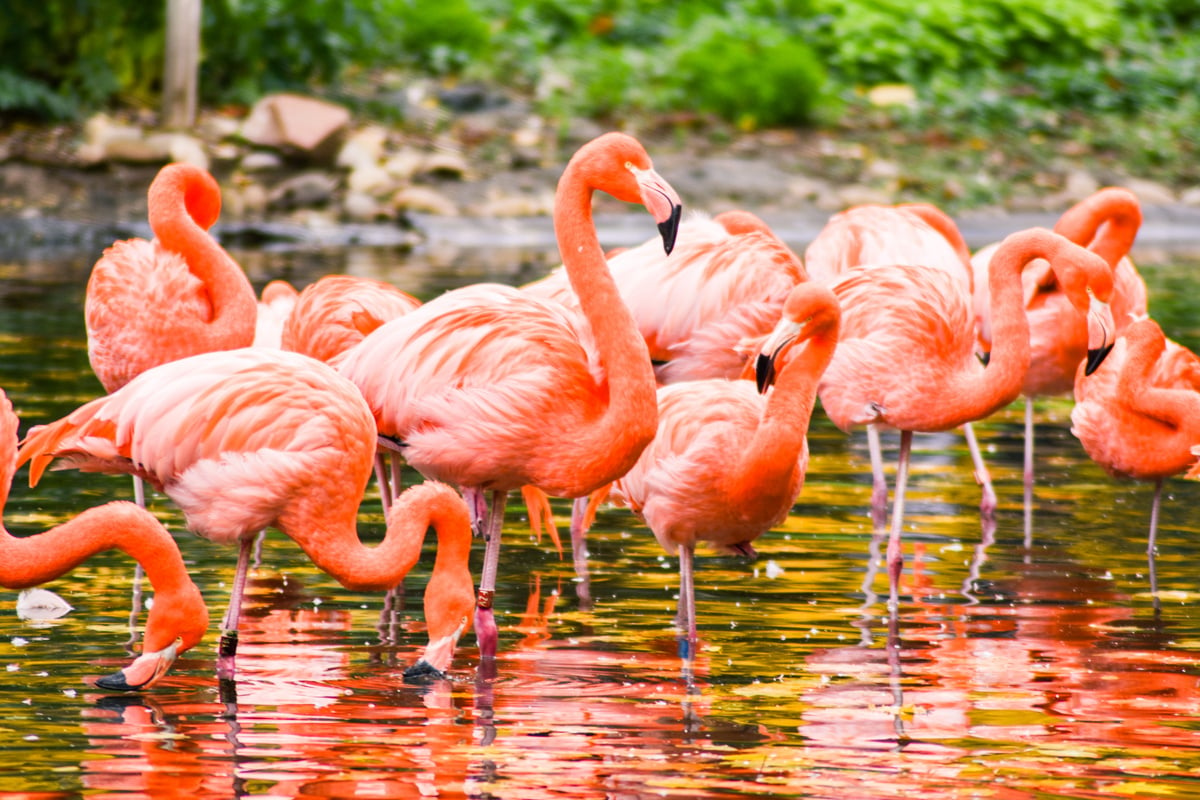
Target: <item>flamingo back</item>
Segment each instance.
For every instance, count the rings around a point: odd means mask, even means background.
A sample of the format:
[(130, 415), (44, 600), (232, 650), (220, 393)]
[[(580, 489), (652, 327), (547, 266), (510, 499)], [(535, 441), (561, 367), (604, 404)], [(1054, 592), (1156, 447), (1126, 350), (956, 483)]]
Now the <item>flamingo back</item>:
[(209, 353), (162, 365), (139, 376), (116, 393), (92, 401), (61, 420), (31, 429), (19, 452), (19, 462), (31, 461), (30, 483), (36, 483), (48, 462), (62, 458), (62, 467), (140, 475), (171, 497), (184, 511), (190, 528), (215, 541), (230, 542), (272, 524), (284, 508), (316, 481), (335, 479), (349, 490), (355, 509), (371, 472), (375, 448), (375, 430), (369, 411), (355, 387), (320, 362), (297, 354), (250, 348)]
[(410, 312), (422, 304), (416, 298), (382, 281), (346, 275), (330, 275), (322, 278), (302, 291), (282, 330), (281, 343), (284, 348), (330, 363), (386, 322)]

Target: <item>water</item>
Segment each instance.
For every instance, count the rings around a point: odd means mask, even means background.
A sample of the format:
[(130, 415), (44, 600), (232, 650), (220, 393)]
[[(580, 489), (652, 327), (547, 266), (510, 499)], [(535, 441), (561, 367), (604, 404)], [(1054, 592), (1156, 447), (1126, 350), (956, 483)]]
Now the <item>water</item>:
[[(250, 586), (235, 682), (220, 684), (214, 673), (215, 626), (226, 601), (235, 553), (187, 534), (169, 500), (154, 498), (150, 506), (173, 530), (213, 613), (209, 636), (156, 688), (138, 695), (105, 694), (88, 682), (127, 663), (130, 561), (105, 553), (49, 586), (75, 608), (61, 619), (34, 624), (15, 616), (16, 592), (0, 591), (0, 789), (41, 797), (314, 797), (681, 798), (754, 796), (859, 797), (1192, 797), (1200, 790), (1200, 616), (1197, 612), (1197, 483), (1170, 481), (1159, 532), (1158, 596), (1151, 595), (1145, 547), (1151, 487), (1113, 481), (1089, 461), (1069, 432), (1070, 401), (1038, 403), (1038, 484), (1032, 548), (1022, 544), (1020, 404), (977, 426), (1001, 498), (995, 531), (982, 530), (968, 456), (959, 435), (916, 436), (908, 505), (901, 611), (891, 627), (885, 614), (886, 582), (868, 520), (868, 460), (864, 435), (844, 436), (817, 413), (811, 433), (812, 460), (804, 493), (788, 521), (759, 540), (757, 562), (700, 554), (696, 589), (702, 650), (685, 676), (672, 624), (678, 583), (677, 564), (630, 515), (617, 509), (601, 511), (591, 537), (591, 605), (580, 604), (570, 558), (532, 540), (519, 505), (509, 511), (496, 607), (502, 638), (494, 674), (481, 674), (472, 636), (464, 638), (449, 680), (415, 687), (401, 678), (424, 644), (420, 599), (429, 568), (420, 566), (408, 580), (395, 628), (379, 628), (381, 597), (347, 591), (311, 566), (289, 540), (272, 533)], [(0, 264), (0, 380), (27, 425), (61, 416), (100, 391), (87, 365), (81, 306), (92, 253)], [(329, 271), (381, 277), (425, 298), (458, 283), (489, 279), (523, 282), (547, 270), (554, 256), (543, 248), (412, 253), (382, 249), (237, 253), (258, 286), (277, 276), (302, 285)], [(131, 490), (124, 478), (53, 472), (32, 492), (20, 472), (4, 520), (15, 535), (30, 535)], [(1200, 323), (1190, 309), (1193, 263), (1156, 253), (1140, 262), (1151, 288), (1152, 306), (1170, 336), (1200, 346)], [(360, 515), (365, 539), (382, 537), (382, 512), (372, 489)], [(892, 460), (897, 440), (884, 437)]]

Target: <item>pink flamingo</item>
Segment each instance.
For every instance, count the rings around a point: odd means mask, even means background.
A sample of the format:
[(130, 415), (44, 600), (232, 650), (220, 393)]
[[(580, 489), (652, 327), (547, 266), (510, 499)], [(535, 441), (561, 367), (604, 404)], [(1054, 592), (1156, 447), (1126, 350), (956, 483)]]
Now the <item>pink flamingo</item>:
[(1077, 371), (1074, 391), (1076, 403), (1071, 413), (1072, 431), (1092, 459), (1114, 477), (1154, 482), (1147, 553), (1153, 558), (1162, 490), (1165, 479), (1189, 469), (1196, 460), (1192, 449), (1200, 443), (1200, 359), (1188, 349), (1166, 339), (1159, 325), (1147, 317), (1128, 326), (1101, 367), (1089, 375), (1082, 367)]
[(802, 282), (787, 297), (780, 322), (758, 358), (758, 393), (749, 381), (714, 379), (673, 383), (658, 390), (658, 427), (656, 437), (628, 473), (614, 483), (611, 497), (619, 504), (628, 506), (647, 523), (663, 548), (680, 559), (679, 623), (690, 654), (697, 640), (694, 583), (694, 546), (702, 540), (733, 554), (754, 555), (752, 541), (787, 517), (803, 485), (808, 460), (807, 433), (820, 376), (832, 357), (837, 341), (840, 314), (836, 298), (827, 287)]
[[(808, 277), (799, 258), (775, 236), (766, 223), (750, 212), (735, 209), (710, 218), (696, 214), (682, 222), (674, 249), (666, 256), (659, 240), (653, 239), (609, 258), (609, 270), (646, 343), (660, 384), (715, 378), (736, 378), (752, 368), (751, 358), (779, 320), (788, 292)], [(580, 597), (587, 595), (587, 562), (586, 533), (609, 489), (604, 487), (588, 496), (575, 499), (570, 530)], [(562, 267), (542, 279), (521, 288), (527, 293), (559, 302), (575, 311), (580, 306)], [(537, 497), (534, 492), (526, 492), (526, 504)], [(538, 504), (548, 507), (548, 499)]]
[[(969, 251), (957, 227), (951, 218), (934, 205), (913, 203), (891, 206), (868, 204), (855, 206), (833, 216), (805, 251), (805, 261), (812, 279), (829, 283), (856, 267), (879, 265), (910, 265), (938, 269), (955, 278), (965, 298), (972, 297), (972, 276)], [(878, 429), (872, 424), (867, 424), (867, 433), (873, 478), (872, 515), (876, 530), (882, 531), (886, 516), (887, 488)], [(996, 507), (996, 494), (971, 425), (968, 421), (962, 428), (973, 463), (975, 478), (982, 488), (981, 513), (986, 520), (991, 518)], [(960, 321), (970, 333), (975, 334), (975, 323), (969, 319)]]
[(468, 628), (474, 596), (467, 564), (471, 534), (466, 505), (453, 489), (435, 482), (416, 486), (400, 496), (388, 515), (383, 543), (366, 548), (357, 538), (356, 515), (374, 460), (377, 432), (369, 409), (355, 386), (322, 362), (297, 354), (262, 347), (197, 355), (148, 370), (115, 393), (90, 402), (59, 421), (31, 429), (18, 452), (18, 463), (30, 462), (30, 484), (35, 485), (52, 459), (85, 471), (138, 474), (172, 499), (183, 511), (189, 529), (215, 542), (240, 545), (230, 606), (223, 624), (218, 669), (226, 674), (233, 667), (241, 600), (254, 534), (271, 525), (296, 541), (316, 565), (347, 587), (358, 590), (388, 589), (398, 584), (417, 562), (428, 526), (435, 527), (438, 539), (437, 557), (425, 597), (430, 642), (412, 674), (445, 671), (460, 635)]
[(961, 278), (939, 269), (914, 266), (872, 266), (851, 270), (831, 286), (842, 307), (842, 324), (837, 350), (822, 379), (819, 395), (827, 415), (843, 431), (860, 424), (890, 426), (901, 431), (899, 463), (887, 556), (893, 609), (897, 604), (897, 585), (902, 564), (900, 541), (912, 432), (946, 430), (987, 416), (1012, 401), (1019, 392), (1029, 360), (1029, 329), (1021, 301), (1020, 272), (1035, 258), (1049, 259), (1072, 301), (1080, 308), (1089, 308), (1089, 289), (1095, 295), (1097, 322), (1092, 328), (1095, 357), (1087, 368), (1093, 371), (1110, 346), (1105, 337), (1112, 324), (1103, 301), (1112, 293), (1111, 271), (1102, 259), (1048, 230), (1033, 229), (1008, 236), (993, 260), (990, 275), (994, 344), (987, 368), (975, 357), (969, 298), (961, 290)]
[[(1077, 366), (1085, 360), (1088, 343), (1087, 320), (1065, 296), (1055, 274), (1044, 261), (1022, 272), (1026, 311), (1031, 331), (1031, 362), (1021, 392), (1024, 399), (1024, 510), (1026, 545), (1031, 544), (1034, 473), (1034, 400), (1039, 397), (1069, 394), (1075, 386)], [(1140, 205), (1135, 194), (1120, 188), (1104, 188), (1067, 210), (1056, 223), (1054, 231), (1100, 255), (1112, 267), (1114, 288), (1110, 304), (1117, 337), (1134, 319), (1146, 316), (1147, 296), (1146, 285), (1128, 255), (1142, 221)], [(984, 339), (990, 338), (987, 270), (998, 243), (981, 248), (972, 258), (975, 281), (975, 309)]]
[[(118, 548), (143, 565), (155, 592), (155, 602), (147, 617), (142, 654), (119, 674), (98, 679), (97, 685), (108, 690), (126, 684), (133, 689), (151, 686), (167, 672), (177, 655), (197, 645), (207, 629), (208, 612), (199, 590), (190, 579), (181, 555), (171, 535), (152, 514), (132, 503), (117, 501), (86, 510), (69, 521), (43, 533), (19, 538), (12, 536), (0, 523), (0, 586), (15, 589), (32, 587), (60, 577), (98, 552)], [(17, 419), (8, 396), (0, 390), (0, 510), (7, 502), (9, 489), (17, 467)]]
[[(654, 377), (647, 348), (611, 277), (595, 231), (590, 204), (596, 189), (627, 202), (641, 202), (658, 222), (668, 251), (674, 243), (681, 208), (677, 194), (654, 170), (644, 148), (630, 136), (610, 132), (584, 145), (570, 160), (557, 186), (554, 219), (556, 237), (582, 314), (508, 287), (485, 284), (448, 292), (403, 317), (385, 324), (344, 356), (338, 370), (357, 384), (369, 403), (380, 433), (402, 448), (405, 460), (424, 475), (462, 487), (477, 522), (488, 516), (484, 528), (487, 543), (476, 616), (476, 633), (482, 657), (495, 656), (498, 634), (492, 610), (504, 509), (508, 492), (529, 484), (552, 496), (583, 497), (625, 473), (654, 435), (656, 414)], [(581, 319), (589, 322), (595, 359), (581, 342)], [(491, 515), (486, 514), (485, 491), (491, 492)]]

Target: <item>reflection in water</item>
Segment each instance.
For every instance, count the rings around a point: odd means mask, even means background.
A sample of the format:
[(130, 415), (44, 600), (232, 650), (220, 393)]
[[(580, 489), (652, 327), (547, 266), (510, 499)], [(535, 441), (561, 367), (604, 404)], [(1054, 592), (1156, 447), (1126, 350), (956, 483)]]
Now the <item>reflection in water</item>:
[[(1156, 595), (1151, 593), (1143, 537), (1149, 497), (1139, 486), (1114, 482), (1088, 461), (1069, 433), (1067, 400), (1039, 405), (1039, 490), (1032, 548), (1023, 547), (1021, 408), (1008, 411), (978, 427), (1000, 499), (995, 528), (980, 529), (977, 490), (954, 477), (970, 460), (955, 437), (931, 437), (914, 452), (900, 609), (891, 617), (878, 593), (887, 585), (870, 520), (866, 438), (841, 434), (816, 412), (806, 490), (789, 520), (759, 540), (757, 562), (698, 553), (699, 652), (685, 673), (671, 619), (677, 600), (676, 565), (626, 511), (602, 509), (592, 532), (589, 606), (578, 602), (573, 565), (532, 543), (518, 507), (508, 516), (513, 556), (501, 569), (500, 657), (481, 668), (472, 640), (465, 641), (448, 679), (423, 686), (404, 684), (403, 672), (424, 645), (421, 599), (430, 567), (420, 565), (378, 629), (383, 597), (349, 592), (306, 563), (295, 544), (273, 533), (247, 595), (236, 683), (213, 678), (215, 635), (183, 657), (161, 687), (139, 696), (101, 695), (88, 682), (123, 662), (112, 648), (127, 628), (130, 570), (120, 554), (96, 558), (52, 585), (77, 611), (36, 625), (12, 614), (15, 591), (0, 597), (0, 783), (0, 791), (117, 797), (670, 797), (792, 796), (873, 798), (1191, 796), (1200, 761), (1200, 616), (1195, 611), (1198, 484), (1171, 481), (1160, 530)], [(55, 270), (41, 264), (0, 284), (0, 384), (11, 394), (25, 426), (60, 416), (99, 391), (87, 368), (80, 309), (87, 266)], [(300, 285), (335, 268), (383, 278), (425, 298), (462, 279), (526, 280), (554, 263), (550, 253), (521, 254), (511, 263), (479, 261), (465, 278), (431, 256), (365, 251), (336, 262), (300, 253), (248, 259), (256, 286), (281, 275)], [(128, 491), (123, 479), (67, 474), (31, 493), (20, 473), (5, 522), (16, 535), (29, 534)], [(225, 553), (183, 531), (177, 510), (158, 497), (150, 505), (172, 529), (209, 603), (222, 603), (232, 571)], [(1186, 302), (1186, 265), (1146, 268), (1154, 305), (1165, 286)], [(1194, 347), (1200, 339), (1195, 319), (1165, 307), (1167, 333)], [(382, 515), (374, 495), (360, 512), (367, 536), (382, 537)]]

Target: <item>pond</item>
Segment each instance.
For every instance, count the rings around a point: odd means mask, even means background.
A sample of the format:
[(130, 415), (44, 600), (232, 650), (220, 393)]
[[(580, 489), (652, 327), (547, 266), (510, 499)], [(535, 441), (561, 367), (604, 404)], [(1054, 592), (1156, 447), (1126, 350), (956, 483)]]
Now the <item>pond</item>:
[[(74, 610), (50, 622), (19, 619), (15, 591), (0, 590), (0, 797), (494, 797), (498, 798), (913, 797), (1193, 797), (1200, 791), (1200, 540), (1196, 515), (1200, 484), (1175, 479), (1168, 483), (1159, 531), (1156, 595), (1150, 592), (1146, 544), (1151, 486), (1115, 482), (1089, 461), (1069, 431), (1069, 398), (1037, 405), (1038, 480), (1031, 546), (1025, 547), (1021, 496), (1022, 410), (1020, 403), (977, 426), (1000, 500), (994, 532), (982, 530), (967, 450), (957, 434), (915, 436), (900, 607), (891, 626), (886, 610), (887, 579), (869, 520), (870, 478), (865, 435), (843, 435), (817, 410), (810, 433), (811, 463), (803, 493), (788, 520), (759, 540), (757, 562), (697, 552), (697, 613), (702, 644), (689, 672), (683, 669), (673, 625), (679, 570), (644, 527), (622, 509), (603, 509), (591, 534), (591, 603), (579, 601), (571, 557), (531, 538), (521, 507), (510, 505), (496, 606), (502, 636), (494, 671), (480, 670), (473, 636), (464, 637), (447, 680), (411, 686), (402, 677), (425, 643), (420, 602), (429, 567), (420, 565), (407, 580), (393, 624), (381, 625), (381, 596), (345, 591), (277, 532), (269, 535), (249, 586), (235, 681), (215, 677), (216, 626), (227, 599), (236, 553), (186, 533), (177, 509), (157, 495), (149, 505), (172, 530), (213, 614), (208, 637), (150, 691), (127, 695), (105, 693), (90, 682), (127, 662), (132, 563), (120, 553), (102, 554), (50, 585)], [(95, 252), (56, 252), (0, 262), (0, 381), (27, 426), (57, 418), (101, 391), (87, 363), (81, 300)], [(426, 298), (454, 285), (482, 280), (525, 282), (552, 267), (556, 255), (544, 245), (465, 249), (236, 250), (257, 288), (277, 276), (301, 286), (330, 271), (370, 275)], [(32, 535), (105, 501), (131, 495), (128, 479), (57, 472), (30, 491), (20, 471), (4, 519), (14, 535)], [(1152, 310), (1170, 337), (1200, 347), (1200, 319), (1194, 315), (1195, 263), (1166, 251), (1135, 255), (1150, 286)], [(359, 515), (365, 539), (382, 538), (382, 514), (373, 483)], [(885, 454), (894, 461), (898, 439), (884, 436)], [(570, 515), (566, 501), (555, 501), (560, 523)]]

